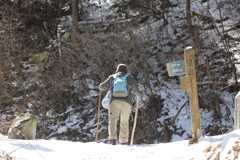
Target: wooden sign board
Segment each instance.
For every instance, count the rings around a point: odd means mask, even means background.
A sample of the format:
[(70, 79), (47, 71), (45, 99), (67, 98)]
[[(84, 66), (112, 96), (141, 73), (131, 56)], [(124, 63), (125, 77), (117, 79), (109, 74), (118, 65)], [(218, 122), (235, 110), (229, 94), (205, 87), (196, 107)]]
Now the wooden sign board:
[(166, 64), (167, 68), (167, 69), (169, 76), (173, 76), (185, 74), (186, 73), (185, 64), (184, 60), (180, 60), (182, 61), (177, 61), (168, 63)]

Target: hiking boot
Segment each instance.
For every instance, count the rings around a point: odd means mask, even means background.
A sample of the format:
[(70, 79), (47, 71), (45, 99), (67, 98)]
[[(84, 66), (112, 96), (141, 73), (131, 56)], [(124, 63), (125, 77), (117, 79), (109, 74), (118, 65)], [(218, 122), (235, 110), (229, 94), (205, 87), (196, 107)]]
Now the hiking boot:
[(116, 145), (116, 139), (110, 139), (109, 144)]
[(127, 141), (126, 143), (119, 143), (122, 145), (128, 145)]

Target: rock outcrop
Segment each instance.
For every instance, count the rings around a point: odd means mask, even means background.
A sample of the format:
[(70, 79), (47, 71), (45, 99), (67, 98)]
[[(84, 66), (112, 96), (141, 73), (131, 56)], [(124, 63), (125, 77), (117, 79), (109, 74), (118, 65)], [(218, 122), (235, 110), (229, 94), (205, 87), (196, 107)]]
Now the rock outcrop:
[(23, 113), (19, 115), (18, 115), (12, 123), (9, 129), (8, 134), (8, 138), (13, 139), (35, 139), (36, 131), (36, 129), (37, 121), (35, 116), (31, 114), (27, 113)]

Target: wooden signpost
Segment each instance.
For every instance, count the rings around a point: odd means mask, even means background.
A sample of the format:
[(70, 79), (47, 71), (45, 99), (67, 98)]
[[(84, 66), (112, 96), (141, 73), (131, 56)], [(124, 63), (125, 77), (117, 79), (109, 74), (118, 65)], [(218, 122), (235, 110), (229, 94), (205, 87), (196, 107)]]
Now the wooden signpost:
[(190, 139), (189, 143), (191, 144), (197, 142), (200, 137), (200, 115), (198, 97), (197, 86), (196, 75), (195, 56), (194, 51), (192, 48), (188, 48), (184, 50), (184, 61), (179, 61), (168, 63), (167, 64), (167, 68), (169, 75), (169, 76), (173, 76), (186, 74), (186, 76), (181, 78), (180, 79), (180, 87), (182, 92), (186, 91), (190, 93), (190, 108), (191, 112), (192, 132), (192, 139)]

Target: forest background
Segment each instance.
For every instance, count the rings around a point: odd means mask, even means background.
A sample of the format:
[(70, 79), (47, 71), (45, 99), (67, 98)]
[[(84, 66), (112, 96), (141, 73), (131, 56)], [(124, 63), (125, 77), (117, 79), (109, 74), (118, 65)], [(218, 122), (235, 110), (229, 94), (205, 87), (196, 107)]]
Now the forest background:
[[(187, 92), (180, 92), (179, 83), (179, 76), (169, 77), (166, 68), (166, 63), (175, 61), (183, 60), (183, 51), (188, 46), (192, 46), (195, 51), (196, 58), (198, 89), (199, 103), (201, 114), (201, 135), (213, 135), (222, 134), (233, 130), (234, 120), (234, 98), (239, 90), (238, 78), (239, 74), (240, 35), (240, 2), (236, 0), (122, 0), (115, 1), (111, 0), (20, 0), (0, 0), (0, 107), (0, 132), (5, 135), (13, 119), (20, 113), (29, 112), (37, 116), (38, 122), (36, 138), (47, 139), (53, 138), (65, 140), (88, 142), (96, 140), (97, 112), (100, 94), (98, 86), (107, 76), (115, 72), (117, 64), (124, 63), (128, 65), (131, 73), (146, 91), (140, 103), (135, 139), (136, 143), (149, 143), (168, 142), (181, 139), (188, 139), (191, 134), (191, 127), (190, 112), (188, 100), (189, 96)], [(107, 140), (107, 110), (101, 107), (99, 135), (99, 140), (103, 141)], [(130, 119), (130, 131), (134, 121)], [(133, 107), (133, 116), (135, 111)]]

